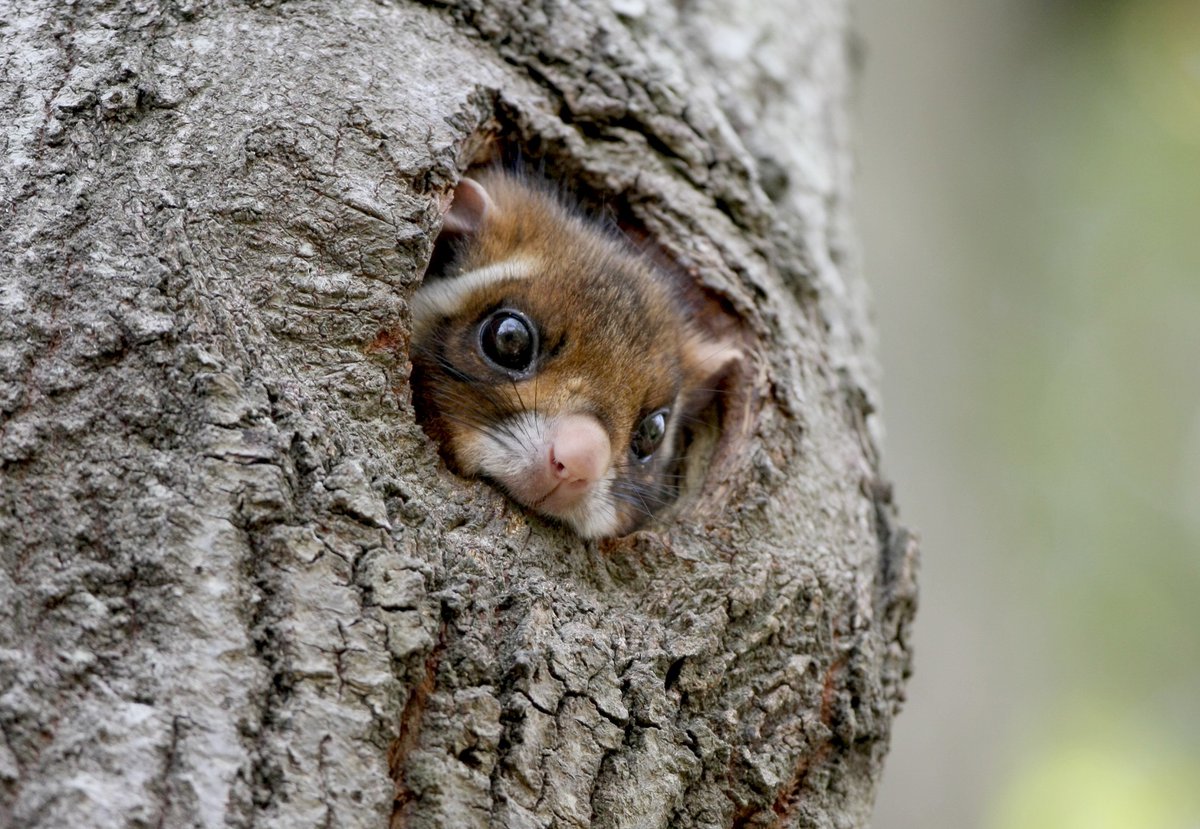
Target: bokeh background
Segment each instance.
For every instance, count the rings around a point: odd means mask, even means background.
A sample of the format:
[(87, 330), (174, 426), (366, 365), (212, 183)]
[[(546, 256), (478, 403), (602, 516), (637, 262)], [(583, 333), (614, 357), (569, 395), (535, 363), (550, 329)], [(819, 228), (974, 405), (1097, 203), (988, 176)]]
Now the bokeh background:
[(860, 169), (858, 198), (868, 280), (873, 286), (884, 377), (885, 460), (907, 523), (921, 532), (923, 556), (914, 677), (896, 729), (873, 826), (884, 829), (1200, 829), (1200, 0), (856, 0), (867, 55), (860, 93)]

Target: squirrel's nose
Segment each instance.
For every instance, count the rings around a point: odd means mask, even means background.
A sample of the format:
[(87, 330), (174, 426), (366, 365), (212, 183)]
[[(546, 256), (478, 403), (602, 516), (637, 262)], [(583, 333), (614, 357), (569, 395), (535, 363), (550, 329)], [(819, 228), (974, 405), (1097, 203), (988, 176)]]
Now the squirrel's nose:
[(586, 485), (601, 479), (607, 471), (611, 455), (611, 447), (607, 432), (595, 418), (589, 415), (567, 415), (555, 424), (551, 437), (549, 452), (549, 461), (553, 475), (567, 484)]

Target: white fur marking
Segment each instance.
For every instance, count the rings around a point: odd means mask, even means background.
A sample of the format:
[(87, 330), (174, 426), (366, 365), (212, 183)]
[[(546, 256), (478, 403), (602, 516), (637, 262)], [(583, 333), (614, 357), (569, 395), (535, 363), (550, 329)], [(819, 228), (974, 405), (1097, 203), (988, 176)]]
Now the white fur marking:
[(498, 262), (453, 277), (438, 279), (425, 283), (413, 297), (412, 306), (414, 333), (417, 339), (424, 337), (437, 319), (454, 314), (471, 293), (501, 281), (528, 278), (534, 272), (534, 263), (528, 259), (520, 257)]

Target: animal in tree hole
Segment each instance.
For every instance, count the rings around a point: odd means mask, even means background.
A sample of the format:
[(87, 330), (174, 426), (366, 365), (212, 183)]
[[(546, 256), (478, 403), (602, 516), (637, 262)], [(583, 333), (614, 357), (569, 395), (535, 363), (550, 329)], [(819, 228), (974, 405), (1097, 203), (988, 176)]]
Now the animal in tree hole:
[(490, 480), (520, 504), (571, 527), (582, 538), (628, 534), (675, 497), (679, 487), (682, 422), (697, 415), (711, 401), (715, 387), (740, 353), (735, 345), (701, 331), (671, 278), (627, 243), (565, 203), (544, 184), (493, 169), (464, 178), (454, 192), (439, 241), (446, 243), (446, 266), (429, 275), (413, 300), (413, 389), (425, 427), (454, 471)]

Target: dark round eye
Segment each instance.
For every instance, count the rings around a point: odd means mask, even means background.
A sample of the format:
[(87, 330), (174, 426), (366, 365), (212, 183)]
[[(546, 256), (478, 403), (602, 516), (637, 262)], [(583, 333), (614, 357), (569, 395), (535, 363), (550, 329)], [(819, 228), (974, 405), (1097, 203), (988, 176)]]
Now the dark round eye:
[(480, 330), (480, 346), (484, 357), (500, 368), (515, 372), (524, 372), (531, 366), (536, 352), (537, 338), (533, 325), (522, 315), (513, 311), (498, 311), (483, 323)]
[(642, 420), (635, 430), (632, 439), (630, 449), (635, 458), (641, 461), (647, 461), (659, 447), (665, 436), (668, 413), (669, 409), (661, 409), (652, 413)]

